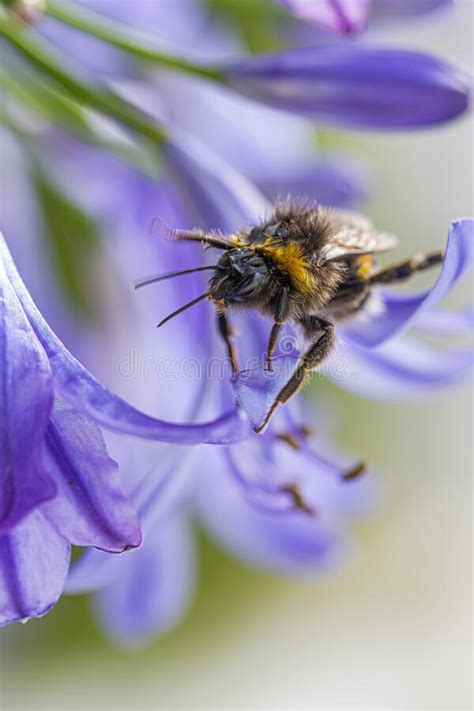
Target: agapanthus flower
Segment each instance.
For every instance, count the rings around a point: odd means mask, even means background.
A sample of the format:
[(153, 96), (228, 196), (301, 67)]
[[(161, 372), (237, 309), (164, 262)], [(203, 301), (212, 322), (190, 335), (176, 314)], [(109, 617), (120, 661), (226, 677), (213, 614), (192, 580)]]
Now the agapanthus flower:
[[(66, 588), (71, 592), (98, 591), (93, 601), (100, 623), (111, 638), (125, 645), (138, 645), (176, 624), (189, 604), (195, 579), (195, 563), (192, 522), (198, 520), (220, 544), (248, 562), (280, 573), (313, 574), (337, 563), (347, 543), (345, 531), (351, 513), (363, 511), (368, 502), (371, 477), (351, 480), (350, 475), (357, 458), (333, 454), (328, 459), (315, 450), (306, 428), (318, 421), (313, 411), (302, 412), (299, 397), (278, 412), (266, 433), (234, 446), (193, 451), (182, 460), (173, 449), (159, 460), (167, 464), (153, 464), (144, 453), (140, 464), (129, 465), (129, 469), (157, 468), (157, 473), (138, 486), (128, 488), (146, 535), (142, 548), (128, 557), (120, 558), (89, 550), (73, 570)], [(114, 215), (113, 232), (123, 237), (113, 250), (127, 279), (139, 276), (141, 244), (146, 244), (146, 269), (166, 271), (202, 263), (202, 254), (197, 247), (160, 243), (158, 235), (143, 236), (152, 218), (159, 215), (177, 226), (199, 225), (206, 229), (218, 226), (223, 230), (233, 231), (246, 220), (257, 220), (270, 207), (259, 192), (240, 174), (196, 139), (176, 131), (165, 152), (169, 175), (181, 194), (181, 213), (188, 219), (169, 213), (171, 193), (143, 177), (124, 171), (117, 196), (108, 204), (107, 215)], [(167, 339), (173, 335), (204, 366), (212, 356), (221, 356), (223, 351), (214, 329), (212, 308), (205, 303), (195, 307), (200, 310), (170, 324)], [(194, 275), (191, 282), (166, 282), (156, 287), (159, 291), (144, 295), (148, 317), (140, 319), (143, 329), (153, 324), (162, 303), (189, 300), (203, 287), (202, 275)], [(244, 363), (253, 356), (259, 360), (266, 346), (265, 329), (253, 317), (243, 317), (238, 321), (239, 343)], [(226, 409), (235, 402), (228, 379), (211, 379), (204, 382), (201, 408)], [(251, 399), (241, 395), (238, 378), (235, 387), (251, 420), (265, 381), (257, 368), (255, 387), (250, 389)], [(454, 227), (454, 233), (443, 270), (453, 270), (453, 249), (455, 244), (469, 243), (468, 222)], [(91, 175), (109, 176), (98, 157), (95, 163), (85, 160), (84, 169)], [(130, 197), (127, 216), (118, 214), (112, 207), (124, 192)], [(176, 380), (166, 383), (167, 390), (181, 397), (183, 384)], [(337, 363), (327, 371), (337, 381), (340, 368)], [(431, 386), (447, 384), (433, 372)], [(414, 380), (408, 365), (405, 373), (411, 388)], [(156, 266), (152, 266), (151, 248), (155, 247)], [(106, 184), (113, 191), (113, 172)], [(465, 268), (469, 260), (459, 257)], [(319, 443), (321, 427), (317, 423)], [(342, 371), (349, 375), (354, 368)]]
[[(246, 444), (219, 448), (194, 448), (183, 456), (173, 447), (156, 459), (142, 451), (126, 467), (128, 473), (152, 469), (146, 480), (128, 489), (137, 510), (145, 538), (141, 549), (122, 559), (91, 550), (84, 554), (72, 571), (66, 588), (70, 592), (96, 592), (93, 605), (100, 624), (111, 639), (128, 647), (145, 643), (180, 620), (192, 598), (196, 575), (194, 525), (203, 525), (215, 540), (244, 561), (280, 574), (309, 575), (331, 569), (342, 560), (348, 544), (346, 530), (352, 517), (366, 510), (370, 501), (371, 478), (346, 481), (343, 476), (355, 464), (355, 457), (329, 451), (326, 457), (315, 451), (304, 423), (316, 424), (320, 444), (329, 419), (327, 407), (322, 425), (312, 409), (304, 415), (294, 402), (262, 437), (253, 436)], [(193, 215), (202, 208), (202, 219), (226, 221), (227, 210), (234, 216), (239, 209), (248, 216), (256, 206), (255, 196), (241, 190), (243, 178), (235, 179), (234, 170), (225, 165), (225, 190), (211, 180), (215, 166), (206, 150), (209, 177), (201, 170), (194, 141), (181, 139), (170, 157), (189, 179), (179, 183), (188, 208), (194, 203)], [(175, 349), (164, 344), (172, 336), (181, 342), (192, 358), (202, 364), (202, 408), (225, 408), (235, 402), (228, 378), (229, 368), (220, 368), (220, 376), (209, 371), (209, 362), (222, 363), (222, 348), (215, 331), (213, 313), (205, 303), (197, 314), (184, 315), (161, 340), (163, 353), (175, 354)], [(192, 263), (199, 254), (145, 236), (128, 220), (126, 230), (116, 225), (126, 249), (116, 244), (117, 261), (125, 277), (138, 269), (170, 268), (173, 258), (175, 269)], [(158, 291), (138, 295), (144, 306), (140, 319), (142, 331), (161, 305), (188, 299), (202, 277), (198, 274), (192, 284), (165, 282)], [(140, 203), (139, 221), (157, 209), (169, 220), (171, 196), (143, 178), (129, 183), (129, 198)], [(244, 361), (264, 348), (265, 332), (244, 320), (238, 326), (242, 333)], [(165, 388), (179, 400), (184, 387), (197, 385), (176, 380), (165, 383), (156, 380), (156, 393)], [(146, 395), (154, 385), (150, 377), (144, 382), (132, 380), (137, 397)], [(139, 245), (147, 243), (145, 260)], [(130, 248), (131, 235), (136, 248)], [(204, 192), (195, 192), (196, 184)]]
[(409, 17), (427, 14), (444, 7), (452, 4), (452, 0), (313, 0), (279, 0), (298, 18), (311, 23), (319, 27), (344, 35), (353, 34), (365, 29), (370, 18)]
[(0, 556), (2, 561), (0, 618), (1, 624), (43, 614), (55, 603), (63, 586), (68, 564), (70, 544), (97, 547), (115, 553), (140, 545), (141, 533), (134, 509), (120, 487), (117, 464), (109, 457), (97, 421), (112, 429), (147, 438), (179, 443), (230, 441), (246, 435), (246, 427), (235, 410), (211, 423), (189, 425), (171, 424), (142, 414), (105, 388), (70, 354), (48, 326), (35, 306), (13, 263), (4, 238), (0, 237), (1, 376), (2, 384), (0, 459)]

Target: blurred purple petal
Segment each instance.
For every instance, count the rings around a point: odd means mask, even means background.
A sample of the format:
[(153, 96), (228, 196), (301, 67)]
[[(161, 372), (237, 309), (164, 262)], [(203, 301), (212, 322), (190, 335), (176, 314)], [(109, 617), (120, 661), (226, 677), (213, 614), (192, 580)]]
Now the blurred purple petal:
[(421, 16), (440, 10), (454, 7), (454, 0), (371, 0), (371, 19), (410, 18)]
[(66, 539), (76, 546), (93, 546), (112, 552), (120, 552), (129, 547), (135, 547), (141, 544), (141, 533), (134, 509), (120, 487), (118, 466), (108, 455), (102, 434), (96, 424), (68, 406), (56, 406), (47, 429), (46, 444), (48, 473), (53, 477), (58, 489), (58, 496), (51, 502), (42, 507), (43, 513)]
[(241, 174), (224, 161), (203, 143), (189, 135), (174, 130), (170, 135), (170, 141), (165, 150), (169, 168), (180, 190), (188, 214), (193, 215), (203, 229), (219, 229), (231, 233), (246, 223), (252, 224), (262, 219), (266, 212), (270, 209), (269, 204), (257, 188)]
[(69, 544), (57, 533), (55, 529), (42, 515), (39, 511), (35, 511), (10, 532), (0, 537), (0, 626), (34, 617), (42, 616), (56, 603), (62, 592), (69, 564), (70, 550)]
[(341, 328), (340, 332), (344, 338), (352, 343), (368, 347), (378, 346), (416, 323), (416, 319), (438, 303), (474, 265), (474, 219), (464, 219), (452, 223), (449, 234), (445, 257), (440, 275), (434, 286), (429, 290), (418, 295), (392, 293), (388, 291), (381, 291), (383, 307), (378, 315), (352, 326)]
[(158, 634), (162, 634), (176, 624), (182, 617), (190, 602), (194, 588), (195, 570), (195, 553), (192, 535), (187, 523), (182, 519), (175, 518), (161, 523), (159, 527), (151, 532), (144, 545), (132, 553), (123, 557), (122, 573), (116, 580), (97, 594), (95, 602), (100, 624), (105, 630), (109, 638), (121, 645), (131, 647), (142, 645)]
[(174, 424), (153, 418), (140, 412), (111, 392), (95, 379), (74, 357), (51, 330), (32, 300), (15, 267), (4, 241), (0, 237), (0, 251), (7, 273), (21, 303), (26, 315), (48, 356), (54, 376), (56, 386), (65, 400), (80, 411), (89, 415), (98, 423), (110, 429), (144, 438), (179, 444), (214, 443), (226, 443), (240, 440), (248, 435), (248, 426), (235, 408), (213, 421), (199, 424)]
[(435, 310), (424, 312), (424, 311), (417, 315), (414, 327), (417, 331), (432, 337), (442, 338), (451, 336), (464, 335), (474, 332), (474, 306), (470, 305), (467, 307), (456, 311), (446, 310)]
[(288, 195), (295, 197), (312, 198), (320, 204), (333, 207), (345, 208), (352, 207), (364, 199), (367, 193), (368, 178), (360, 165), (332, 156), (328, 159), (315, 159), (311, 165), (289, 166), (290, 170), (286, 172), (274, 173), (265, 178), (257, 179), (258, 186), (267, 197), (273, 201)]
[(38, 505), (56, 495), (56, 487), (45, 469), (42, 457), (42, 444), (53, 401), (53, 392), (51, 370), (46, 356), (23, 312), (17, 297), (8, 279), (0, 255), (0, 500), (0, 531), (5, 532), (16, 524)]
[(413, 129), (443, 123), (456, 117), (467, 109), (470, 101), (471, 83), (465, 74), (433, 56), (409, 51), (344, 46), (298, 48), (262, 56), (230, 65), (227, 69), (228, 82), (232, 88), (258, 101), (326, 123), (363, 129)]
[(401, 400), (443, 387), (452, 386), (465, 380), (472, 372), (474, 361), (474, 351), (470, 348), (442, 350), (415, 341), (405, 336), (374, 349), (368, 349), (352, 345), (344, 347), (340, 344), (333, 358), (341, 359), (350, 365), (350, 369), (346, 369), (344, 377), (338, 376), (334, 377), (330, 360), (327, 372), (338, 386), (366, 397), (384, 400)]
[(299, 18), (340, 34), (350, 34), (365, 29), (371, 0), (280, 0), (283, 4)]
[[(235, 478), (223, 474), (220, 466), (208, 466), (200, 472), (201, 482), (198, 493), (198, 509), (201, 520), (208, 531), (219, 543), (236, 555), (255, 565), (280, 572), (293, 574), (314, 573), (333, 566), (340, 559), (341, 547), (338, 533), (333, 520), (322, 513), (316, 516), (310, 516), (300, 511), (290, 512), (286, 506), (284, 515), (277, 512), (265, 512), (248, 501), (242, 494), (241, 486)], [(288, 472), (288, 476), (301, 475), (309, 470), (308, 461), (294, 462), (296, 472)], [(312, 476), (320, 482), (322, 478), (329, 482), (330, 478)], [(220, 456), (213, 452), (214, 457)]]

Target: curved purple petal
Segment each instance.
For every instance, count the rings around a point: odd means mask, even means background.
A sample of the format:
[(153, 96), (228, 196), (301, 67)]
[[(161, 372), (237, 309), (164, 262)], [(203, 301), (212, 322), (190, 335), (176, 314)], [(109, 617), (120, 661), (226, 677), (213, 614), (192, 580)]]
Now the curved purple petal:
[[(451, 386), (461, 382), (472, 373), (474, 362), (474, 351), (469, 348), (442, 350), (419, 343), (405, 336), (390, 342), (376, 349), (367, 349), (353, 345), (347, 346), (339, 345), (333, 359), (340, 359), (351, 366), (343, 371), (339, 368), (332, 368), (330, 360), (326, 371), (328, 375), (338, 386), (365, 397), (395, 401), (416, 396), (441, 387)], [(338, 376), (334, 377), (334, 372), (339, 372)]]
[(245, 412), (250, 422), (254, 427), (258, 427), (264, 420), (282, 387), (287, 383), (295, 369), (299, 357), (294, 356), (273, 358), (273, 370), (269, 371), (263, 366), (241, 371), (233, 378), (233, 386), (238, 402)]
[(416, 323), (416, 319), (438, 303), (474, 265), (474, 219), (464, 219), (452, 223), (448, 237), (448, 241), (444, 260), (441, 272), (436, 283), (430, 290), (417, 295), (391, 293), (387, 290), (381, 291), (382, 305), (380, 314), (358, 324), (340, 329), (343, 338), (355, 344), (367, 347), (373, 347), (378, 346)]
[(56, 495), (56, 486), (45, 470), (42, 458), (42, 442), (53, 402), (53, 392), (51, 370), (45, 353), (26, 318), (16, 295), (9, 281), (0, 257), (0, 529), (2, 533), (14, 526), (38, 505)]
[(42, 515), (39, 511), (34, 511), (8, 534), (0, 536), (0, 626), (6, 625), (14, 621), (23, 621), (29, 618), (42, 616), (56, 603), (62, 592), (69, 564), (70, 548), (68, 543)]
[(436, 337), (441, 338), (453, 336), (465, 335), (474, 331), (474, 305), (470, 305), (457, 311), (447, 310), (434, 310), (421, 313), (417, 315), (415, 326), (417, 332), (423, 333), (431, 337)]
[(99, 592), (94, 600), (99, 623), (111, 640), (124, 646), (133, 647), (142, 645), (156, 636), (163, 633), (179, 622), (190, 603), (194, 587), (195, 571), (195, 555), (192, 532), (184, 519), (175, 518), (162, 523), (150, 533), (142, 547), (124, 558), (120, 576), (110, 585)]
[(57, 486), (58, 496), (51, 502), (45, 504), (42, 508), (43, 513), (66, 539), (76, 546), (94, 546), (110, 552), (121, 552), (130, 547), (135, 547), (141, 544), (141, 533), (134, 509), (120, 487), (118, 466), (108, 455), (102, 433), (95, 423), (68, 406), (56, 405), (46, 432), (46, 465)]
[(236, 408), (213, 421), (199, 424), (174, 424), (153, 418), (142, 413), (111, 392), (95, 379), (72, 355), (49, 327), (31, 298), (15, 267), (4, 240), (0, 237), (0, 254), (3, 259), (7, 272), (25, 312), (37, 336), (48, 356), (54, 376), (56, 386), (64, 399), (81, 412), (90, 416), (97, 422), (107, 428), (147, 439), (151, 439), (178, 444), (194, 444), (203, 442), (217, 444), (239, 441), (248, 435), (248, 424), (241, 416)]
[(316, 0), (280, 0), (296, 17), (335, 32), (346, 35), (363, 30), (367, 23), (371, 0)]
[(235, 90), (258, 101), (326, 123), (363, 129), (414, 129), (446, 122), (463, 113), (469, 107), (471, 88), (470, 80), (464, 73), (432, 56), (417, 52), (345, 46), (310, 47), (288, 50), (236, 63), (226, 68), (228, 84)]

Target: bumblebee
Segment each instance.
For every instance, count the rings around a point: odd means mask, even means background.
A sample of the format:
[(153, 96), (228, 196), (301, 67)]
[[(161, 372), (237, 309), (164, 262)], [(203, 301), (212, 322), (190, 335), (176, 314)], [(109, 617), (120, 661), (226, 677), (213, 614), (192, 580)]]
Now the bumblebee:
[(155, 222), (161, 234), (168, 239), (196, 241), (209, 248), (216, 248), (224, 252), (216, 264), (152, 277), (136, 283), (136, 287), (196, 271), (213, 270), (206, 292), (163, 319), (158, 327), (205, 298), (213, 302), (217, 310), (218, 330), (224, 340), (234, 372), (238, 372), (238, 364), (228, 312), (234, 309), (255, 309), (273, 320), (266, 355), (266, 368), (270, 370), (281, 327), (286, 322), (292, 322), (300, 329), (308, 345), (291, 377), (281, 389), (263, 422), (256, 428), (256, 432), (262, 431), (279, 405), (285, 403), (300, 389), (310, 372), (320, 367), (328, 357), (335, 343), (337, 323), (347, 321), (369, 308), (375, 286), (401, 283), (414, 274), (439, 264), (444, 260), (442, 251), (417, 255), (383, 269), (376, 267), (376, 255), (397, 246), (397, 240), (393, 235), (376, 230), (367, 218), (351, 212), (289, 202), (277, 205), (271, 217), (263, 223), (228, 236), (215, 232), (207, 233), (199, 229), (187, 230), (171, 229), (159, 220)]

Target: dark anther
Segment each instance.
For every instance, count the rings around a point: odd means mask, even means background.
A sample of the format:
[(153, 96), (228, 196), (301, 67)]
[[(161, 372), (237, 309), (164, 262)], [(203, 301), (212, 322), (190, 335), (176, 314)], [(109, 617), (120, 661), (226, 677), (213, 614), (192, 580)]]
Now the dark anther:
[(308, 504), (305, 500), (301, 491), (299, 487), (296, 483), (290, 483), (281, 487), (281, 490), (283, 493), (287, 493), (293, 498), (295, 509), (299, 510), (313, 517), (316, 513), (315, 509)]
[(366, 463), (361, 461), (356, 464), (355, 466), (343, 473), (342, 477), (344, 481), (350, 481), (357, 478), (361, 475), (366, 472), (368, 467)]
[(297, 451), (300, 449), (300, 445), (296, 438), (292, 435), (288, 433), (283, 432), (275, 434), (275, 439), (284, 442), (289, 445), (292, 449)]

